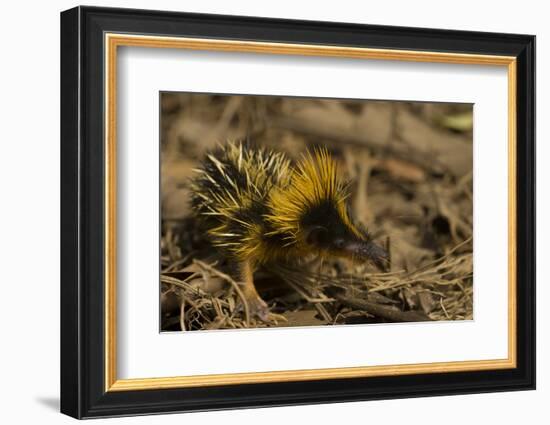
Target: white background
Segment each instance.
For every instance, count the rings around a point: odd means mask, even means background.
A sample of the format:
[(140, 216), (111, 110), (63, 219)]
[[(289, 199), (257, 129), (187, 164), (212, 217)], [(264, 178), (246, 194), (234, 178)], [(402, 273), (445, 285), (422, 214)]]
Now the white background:
[[(117, 298), (118, 352), (118, 378), (138, 378), (267, 371), (422, 363), (468, 360), (507, 359), (507, 268), (501, 266), (507, 262), (507, 213), (494, 215), (494, 211), (507, 211), (507, 170), (508, 166), (507, 103), (507, 67), (414, 63), (330, 58), (285, 56), (136, 48), (121, 48), (119, 55), (118, 126), (118, 263)], [(158, 274), (159, 209), (155, 201), (159, 199), (159, 113), (159, 91), (183, 91), (387, 99), (473, 103), (476, 124), (474, 128), (474, 321), (305, 328), (291, 328), (175, 333), (159, 333)], [(220, 362), (218, 347), (231, 346)], [(232, 78), (218, 78), (220, 69)], [(163, 69), (161, 77), (154, 73)], [(490, 163), (491, 173), (485, 172)]]
[[(2, 335), (0, 357), (0, 415), (3, 423), (69, 423), (70, 419), (58, 414), (59, 348), (59, 11), (76, 5), (68, 1), (11, 3), (3, 8), (0, 29), (2, 33), (1, 102), (0, 175), (2, 202), (0, 229), (1, 268), (0, 273), (0, 315)], [(301, 2), (280, 0), (276, 2), (212, 1), (98, 1), (96, 5), (150, 8), (294, 18), (491, 31), (534, 33), (538, 36), (538, 131), (538, 231), (538, 391), (532, 392), (492, 394), (282, 408), (116, 419), (109, 423), (222, 423), (226, 424), (297, 423), (304, 421), (332, 424), (346, 418), (363, 422), (426, 424), (432, 423), (459, 424), (487, 421), (503, 424), (515, 424), (528, 421), (535, 424), (548, 422), (547, 402), (550, 396), (550, 370), (547, 360), (550, 356), (549, 314), (545, 304), (550, 292), (546, 283), (550, 275), (548, 267), (550, 227), (545, 217), (550, 217), (550, 200), (544, 183), (550, 179), (548, 144), (541, 142), (550, 138), (550, 127), (545, 119), (550, 113), (548, 98), (550, 67), (550, 35), (544, 3), (535, 1), (509, 2), (500, 1), (484, 2), (463, 0), (450, 3), (431, 1), (358, 2), (354, 0), (334, 2)]]

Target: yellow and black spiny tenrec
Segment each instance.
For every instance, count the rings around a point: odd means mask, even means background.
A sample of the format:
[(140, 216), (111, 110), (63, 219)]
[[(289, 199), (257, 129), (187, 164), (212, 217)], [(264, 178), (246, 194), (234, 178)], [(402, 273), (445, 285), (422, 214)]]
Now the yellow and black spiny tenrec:
[(325, 148), (305, 153), (297, 164), (293, 164), (283, 153), (261, 148), (251, 148), (239, 143), (228, 143), (205, 157), (192, 183), (193, 207), (205, 226), (206, 231), (213, 245), (238, 264), (245, 297), (250, 311), (264, 320), (269, 312), (267, 305), (259, 296), (254, 286), (253, 273), (259, 265), (279, 261), (286, 261), (312, 254), (370, 260), (381, 268), (387, 260), (387, 253), (371, 241), (367, 233), (354, 223), (350, 215), (347, 200), (349, 196), (348, 186), (340, 177), (336, 163)]

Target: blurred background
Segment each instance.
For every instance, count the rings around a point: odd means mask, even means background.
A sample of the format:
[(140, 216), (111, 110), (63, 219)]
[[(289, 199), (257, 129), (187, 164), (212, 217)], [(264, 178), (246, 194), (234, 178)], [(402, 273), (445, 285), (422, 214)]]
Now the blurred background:
[[(184, 330), (272, 326), (294, 326), (430, 320), (461, 320), (473, 318), (472, 235), (472, 104), (461, 104), (370, 101), (264, 96), (246, 96), (179, 93), (161, 93), (161, 160), (162, 256), (161, 297), (163, 330)], [(238, 300), (226, 278), (223, 260), (217, 256), (197, 228), (197, 222), (190, 209), (189, 182), (205, 153), (228, 140), (245, 140), (286, 153), (293, 159), (315, 146), (326, 146), (338, 162), (340, 171), (351, 183), (353, 217), (366, 227), (379, 244), (389, 248), (391, 255), (391, 270), (381, 273), (365, 265), (344, 265), (340, 259), (321, 265), (312, 262), (298, 271), (262, 270), (256, 280), (260, 294), (282, 319), (276, 322), (245, 321), (236, 307)], [(353, 288), (353, 296), (335, 296), (330, 290), (335, 287)]]

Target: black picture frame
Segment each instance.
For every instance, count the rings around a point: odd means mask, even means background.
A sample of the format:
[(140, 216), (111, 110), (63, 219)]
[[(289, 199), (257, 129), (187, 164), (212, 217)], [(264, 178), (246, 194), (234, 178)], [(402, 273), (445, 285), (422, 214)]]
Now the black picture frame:
[[(290, 405), (535, 389), (535, 37), (530, 35), (505, 34), (259, 18), (89, 7), (77, 7), (61, 13), (61, 332), (61, 412), (77, 418), (82, 418), (268, 406)], [(105, 392), (104, 291), (104, 179), (105, 173), (104, 154), (104, 36), (105, 32), (150, 34), (171, 36), (339, 46), (512, 56), (517, 59), (517, 367), (512, 369), (288, 382), (111, 392)]]

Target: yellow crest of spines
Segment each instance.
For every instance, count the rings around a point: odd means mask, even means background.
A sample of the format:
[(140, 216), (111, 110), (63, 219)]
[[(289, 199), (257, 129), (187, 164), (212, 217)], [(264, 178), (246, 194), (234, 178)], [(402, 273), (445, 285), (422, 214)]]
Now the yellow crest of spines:
[(361, 233), (352, 222), (348, 214), (346, 203), (349, 193), (348, 186), (339, 173), (337, 164), (326, 148), (319, 148), (314, 150), (313, 155), (309, 150), (304, 154), (299, 162), (294, 168), (291, 174), (287, 185), (274, 189), (269, 198), (269, 205), (271, 212), (267, 219), (275, 230), (271, 233), (287, 234), (287, 244), (290, 245), (301, 241), (303, 236), (301, 222), (306, 212), (312, 208), (325, 202), (330, 202), (335, 206), (342, 221), (354, 234), (361, 238)]

